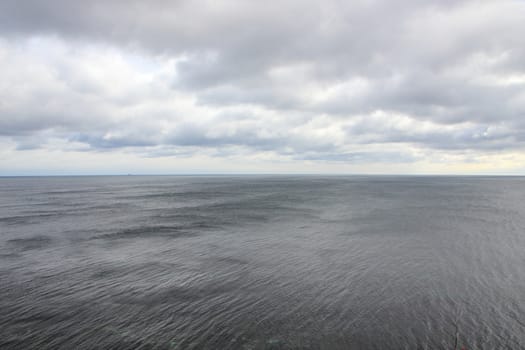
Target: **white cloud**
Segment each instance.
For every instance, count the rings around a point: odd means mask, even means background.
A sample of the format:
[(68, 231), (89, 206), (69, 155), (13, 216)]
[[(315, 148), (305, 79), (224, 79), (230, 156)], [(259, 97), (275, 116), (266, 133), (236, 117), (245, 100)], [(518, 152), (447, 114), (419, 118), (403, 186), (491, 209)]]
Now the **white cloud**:
[(29, 2), (20, 8), (14, 0), (0, 3), (0, 140), (4, 146), (1, 172), (59, 169), (66, 164), (77, 171), (119, 172), (117, 167), (164, 172), (184, 171), (184, 166), (201, 171), (310, 171), (405, 172), (488, 171), (491, 165), (505, 173), (523, 169), (521, 161), (525, 138), (525, 50), (522, 46), (525, 6), (522, 1), (455, 1), (423, 2), (408, 0), (393, 3), (388, 1), (326, 2), (285, 1), (277, 6), (260, 2), (232, 1), (200, 3), (155, 1), (151, 3), (115, 1), (76, 3), (54, 0), (46, 2)]

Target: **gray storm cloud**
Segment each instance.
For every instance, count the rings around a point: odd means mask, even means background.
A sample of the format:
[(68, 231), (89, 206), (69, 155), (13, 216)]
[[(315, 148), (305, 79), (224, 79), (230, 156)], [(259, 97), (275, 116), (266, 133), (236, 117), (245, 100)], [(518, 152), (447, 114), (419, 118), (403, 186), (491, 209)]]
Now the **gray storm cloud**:
[(163, 147), (215, 149), (217, 155), (237, 149), (276, 153), (298, 159), (323, 159), (329, 161), (415, 161), (417, 150), (436, 150), (444, 152), (493, 152), (522, 149), (525, 139), (525, 2), (516, 0), (492, 1), (283, 1), (279, 2), (243, 1), (43, 1), (2, 1), (0, 5), (0, 61), (1, 67), (0, 136), (13, 141), (19, 149), (44, 147), (53, 138), (99, 150), (118, 148), (152, 149), (151, 155)]

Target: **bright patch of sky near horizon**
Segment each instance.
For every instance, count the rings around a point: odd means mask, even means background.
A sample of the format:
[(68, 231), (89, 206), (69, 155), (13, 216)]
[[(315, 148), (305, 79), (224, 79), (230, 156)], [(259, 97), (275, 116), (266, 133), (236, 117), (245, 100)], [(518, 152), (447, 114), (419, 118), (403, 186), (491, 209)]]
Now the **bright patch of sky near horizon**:
[(382, 1), (378, 0), (342, 1), (284, 1), (277, 4), (254, 1), (94, 1), (86, 2), (5, 0), (0, 6), (0, 175), (156, 173), (408, 173), (478, 173), (525, 174), (525, 2), (516, 0), (490, 1)]

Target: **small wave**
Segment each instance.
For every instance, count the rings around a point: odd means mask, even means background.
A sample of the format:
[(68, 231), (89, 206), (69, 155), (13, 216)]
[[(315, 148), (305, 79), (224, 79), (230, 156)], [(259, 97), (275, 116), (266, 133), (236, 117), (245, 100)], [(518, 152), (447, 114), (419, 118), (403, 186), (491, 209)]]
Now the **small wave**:
[(210, 227), (204, 225), (198, 226), (175, 225), (173, 226), (145, 226), (125, 229), (114, 232), (100, 234), (93, 237), (90, 239), (121, 239), (144, 238), (162, 237), (171, 238), (193, 237), (199, 234), (196, 229), (208, 228)]
[(51, 237), (45, 236), (32, 236), (34, 237), (24, 238), (11, 239), (6, 242), (10, 245), (22, 251), (39, 249), (44, 248), (50, 245), (52, 241)]

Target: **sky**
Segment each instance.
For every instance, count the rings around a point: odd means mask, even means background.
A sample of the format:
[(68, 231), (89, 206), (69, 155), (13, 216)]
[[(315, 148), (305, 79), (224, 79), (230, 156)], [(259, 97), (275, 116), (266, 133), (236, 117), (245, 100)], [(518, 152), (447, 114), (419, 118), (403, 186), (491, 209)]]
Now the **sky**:
[(0, 175), (260, 173), (407, 174), (525, 174), (525, 1), (521, 0), (322, 0), (240, 1), (133, 0), (1, 0), (0, 5)]

